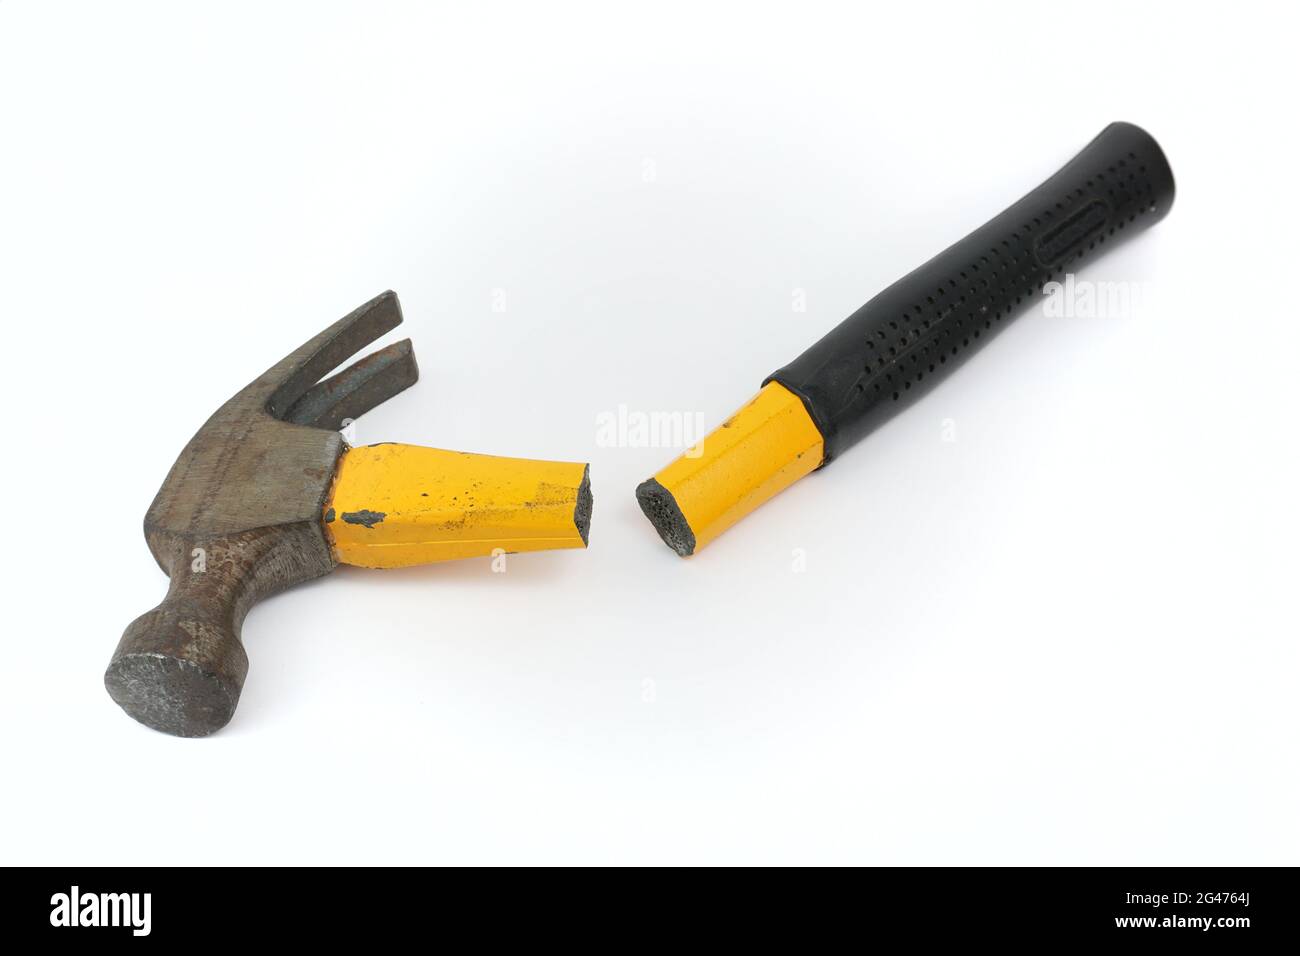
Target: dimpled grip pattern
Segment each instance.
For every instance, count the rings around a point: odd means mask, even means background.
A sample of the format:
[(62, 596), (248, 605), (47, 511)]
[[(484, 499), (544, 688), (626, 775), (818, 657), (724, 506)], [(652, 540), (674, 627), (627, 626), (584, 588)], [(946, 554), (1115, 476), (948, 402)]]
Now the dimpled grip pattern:
[(1036, 298), (1044, 286), (1166, 215), (1175, 193), (1172, 172), (1158, 144), (1148, 133), (1133, 124), (1118, 122), (1110, 125), (1056, 174), (1004, 212), (877, 295), (794, 361), (769, 377), (799, 396), (825, 439), (825, 463), (856, 442), (905, 405), (916, 400), (985, 343), (1003, 325)]

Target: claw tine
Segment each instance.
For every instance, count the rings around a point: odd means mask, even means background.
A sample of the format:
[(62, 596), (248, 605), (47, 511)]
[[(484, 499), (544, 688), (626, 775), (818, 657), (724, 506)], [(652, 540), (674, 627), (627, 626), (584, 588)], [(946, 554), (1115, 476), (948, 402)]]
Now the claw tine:
[(271, 389), (266, 408), (273, 417), (282, 418), (325, 375), (372, 342), (402, 323), (401, 308), (396, 294), (390, 290), (374, 298), (335, 323), (297, 349), (266, 373), (259, 381)]
[(410, 339), (406, 339), (383, 348), (359, 360), (346, 369), (308, 389), (282, 416), (286, 422), (338, 431), (349, 420), (359, 417), (415, 383), (419, 374)]

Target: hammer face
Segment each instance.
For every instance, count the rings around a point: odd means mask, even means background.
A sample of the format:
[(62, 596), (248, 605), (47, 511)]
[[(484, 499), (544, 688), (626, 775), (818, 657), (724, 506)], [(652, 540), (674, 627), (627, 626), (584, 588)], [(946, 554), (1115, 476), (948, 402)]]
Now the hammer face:
[(157, 607), (136, 619), (125, 631), (104, 677), (109, 695), (134, 718), (155, 729), (179, 736), (202, 736), (218, 730), (230, 720), (240, 696), (249, 662), (241, 641), (242, 622), (255, 602), (287, 587), (328, 573), (336, 564), (321, 543), (320, 523), (314, 518), (310, 521), (219, 536), (149, 535), (149, 545), (171, 578), (167, 595)]
[[(248, 667), (248, 660), (241, 643), (229, 635), (201, 633), (198, 641), (187, 641), (190, 632), (175, 612), (159, 608), (142, 615), (128, 627), (104, 679), (109, 695), (132, 717), (151, 728), (177, 736), (190, 737), (206, 736), (226, 725), (233, 715)], [(177, 650), (170, 654), (157, 648), (170, 643)]]

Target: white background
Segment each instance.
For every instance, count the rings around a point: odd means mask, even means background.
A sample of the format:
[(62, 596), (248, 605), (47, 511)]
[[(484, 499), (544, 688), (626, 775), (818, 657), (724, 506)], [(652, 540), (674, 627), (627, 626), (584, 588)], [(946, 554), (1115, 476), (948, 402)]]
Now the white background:
[[(0, 857), (8, 864), (715, 862), (1294, 864), (1300, 851), (1297, 677), (1297, 422), (1295, 24), (1280, 5), (1109, 4), (633, 5), (67, 4), (0, 0), (0, 305), (10, 346), (3, 373), (5, 529)], [(592, 463), (595, 510), (590, 550), (520, 555), (499, 575), (483, 560), (386, 573), (347, 569), (257, 606), (243, 628), (252, 668), (234, 722), (211, 739), (175, 740), (134, 724), (105, 695), (100, 677), (124, 625), (162, 598), (166, 583), (141, 538), (140, 520), (176, 453), (218, 403), (322, 327), (387, 287), (401, 296), (423, 375), (419, 385), (359, 421), (357, 437)], [(618, 410), (700, 413), (712, 428), (782, 365), (877, 291), (1020, 197), (1116, 118), (1143, 124), (1167, 150), (1180, 190), (1169, 218), (1085, 269), (1080, 279), (1142, 283), (1140, 304), (1122, 316), (1051, 318), (1037, 305), (934, 393), (686, 562), (671, 555), (639, 513), (632, 490), (676, 450), (598, 445), (597, 416)]]

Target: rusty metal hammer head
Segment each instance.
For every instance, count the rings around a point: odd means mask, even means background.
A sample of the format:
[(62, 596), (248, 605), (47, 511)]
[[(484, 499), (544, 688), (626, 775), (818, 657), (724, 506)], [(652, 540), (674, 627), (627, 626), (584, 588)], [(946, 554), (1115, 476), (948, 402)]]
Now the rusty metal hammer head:
[(203, 736), (226, 725), (235, 710), (249, 665), (239, 634), (245, 615), (256, 602), (287, 587), (328, 573), (337, 563), (322, 528), (321, 511), (345, 444), (337, 429), (416, 382), (418, 371), (409, 340), (394, 343), (322, 382), (323, 376), (403, 321), (397, 297), (391, 291), (378, 296), (307, 342), (231, 398), (200, 428), (176, 461), (146, 515), (144, 529), (149, 548), (171, 582), (164, 601), (128, 626), (104, 677), (109, 693), (131, 716), (153, 728), (181, 736)]

